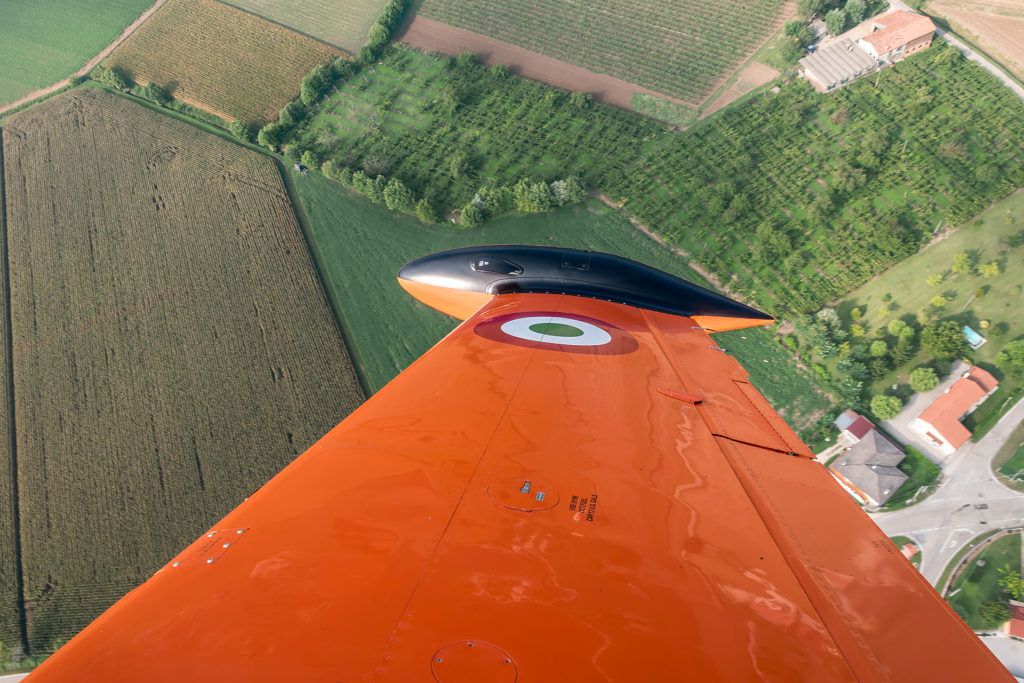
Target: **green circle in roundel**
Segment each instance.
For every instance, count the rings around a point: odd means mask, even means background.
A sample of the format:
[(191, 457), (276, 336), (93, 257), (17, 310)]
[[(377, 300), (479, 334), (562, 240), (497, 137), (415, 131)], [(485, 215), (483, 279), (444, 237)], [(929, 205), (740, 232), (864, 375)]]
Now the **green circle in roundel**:
[(557, 337), (578, 337), (584, 334), (583, 330), (569, 325), (558, 323), (535, 323), (528, 328), (536, 333), (548, 336)]

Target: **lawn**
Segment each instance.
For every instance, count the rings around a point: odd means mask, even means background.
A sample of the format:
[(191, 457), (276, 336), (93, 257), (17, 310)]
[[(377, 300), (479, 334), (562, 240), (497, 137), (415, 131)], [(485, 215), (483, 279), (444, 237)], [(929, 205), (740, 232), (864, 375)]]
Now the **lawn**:
[(152, 0), (39, 0), (32, 2), (0, 1), (0, 105), (15, 101), (35, 90), (48, 86), (74, 73), (111, 42), (152, 4)]
[[(563, 208), (552, 213), (499, 219), (475, 230), (459, 230), (450, 225), (425, 225), (412, 218), (392, 212), (348, 192), (318, 174), (291, 174), (328, 282), (339, 303), (357, 363), (364, 372), (371, 390), (377, 390), (453, 328), (456, 322), (409, 297), (394, 279), (399, 268), (412, 259), (435, 251), (477, 244), (502, 243), (542, 244), (591, 249), (619, 254), (699, 282), (700, 278), (686, 267), (684, 262), (635, 229), (617, 213), (595, 201)], [(807, 428), (828, 405), (808, 378), (793, 367), (790, 356), (769, 331), (754, 329), (716, 335), (717, 342), (731, 351), (750, 373), (754, 382), (778, 410), (797, 428)]]
[(1024, 491), (1024, 440), (1024, 424), (1017, 427), (993, 460), (992, 465), (993, 470), (1003, 483), (1019, 491)]
[[(898, 466), (901, 471), (909, 477), (892, 496), (883, 508), (888, 511), (902, 509), (909, 505), (921, 486), (932, 486), (938, 483), (941, 475), (941, 469), (921, 454), (911, 447), (905, 446), (906, 457)], [(935, 491), (933, 489), (921, 493), (913, 503), (919, 502)]]
[(975, 556), (969, 558), (967, 564), (954, 581), (946, 597), (947, 601), (972, 629), (991, 628), (992, 624), (986, 624), (978, 613), (982, 602), (990, 600), (1004, 600), (1008, 597), (997, 583), (999, 578), (998, 569), (1007, 565), (1014, 571), (1019, 573), (1021, 569), (1021, 536), (1018, 531), (1001, 537), (991, 543)]

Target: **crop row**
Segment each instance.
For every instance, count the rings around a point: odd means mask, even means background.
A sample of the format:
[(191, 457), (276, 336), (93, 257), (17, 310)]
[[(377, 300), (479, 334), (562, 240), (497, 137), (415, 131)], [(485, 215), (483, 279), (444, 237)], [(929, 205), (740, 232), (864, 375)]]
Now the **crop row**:
[(207, 110), (228, 120), (265, 121), (275, 118), (279, 109), (297, 95), (299, 81), (316, 65), (328, 62), (342, 54), (336, 49), (245, 12), (211, 0), (170, 0), (114, 51), (104, 64), (122, 70), (139, 83), (154, 82), (169, 89), (174, 97)]
[(365, 42), (371, 25), (378, 18), (387, 0), (228, 0), (227, 4), (235, 6), (347, 51), (354, 55)]
[(781, 3), (744, 2), (740, 3), (718, 2), (708, 3), (662, 2), (638, 12), (635, 7), (609, 2), (568, 5), (554, 0), (533, 0), (528, 3), (487, 3), (480, 0), (426, 0), (421, 11), (426, 17), (492, 37), (601, 73), (605, 73), (673, 96), (695, 101), (703, 99), (718, 81), (741, 61), (780, 19)]
[(11, 271), (10, 286), (22, 552), (29, 641), (34, 651), (46, 650), (91, 620), (127, 589), (138, 584), (328, 430), (358, 404), (362, 397), (274, 162), (98, 89), (78, 89), (14, 116), (3, 130)]

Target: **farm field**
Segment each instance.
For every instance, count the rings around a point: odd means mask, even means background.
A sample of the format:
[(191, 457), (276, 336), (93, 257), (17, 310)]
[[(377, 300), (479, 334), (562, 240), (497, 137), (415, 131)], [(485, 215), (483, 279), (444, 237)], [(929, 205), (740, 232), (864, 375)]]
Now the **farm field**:
[(82, 0), (21, 2), (6, 0), (0, 4), (0, 105), (11, 103), (36, 90), (47, 86), (73, 73), (120, 35), (123, 29), (130, 24), (152, 4), (152, 0)]
[(926, 11), (948, 20), (955, 31), (973, 42), (999, 62), (1020, 80), (1024, 80), (1024, 7), (1019, 0), (930, 0), (926, 5)]
[(24, 647), (23, 639), (19, 555), (17, 551), (19, 540), (17, 510), (17, 489), (15, 453), (13, 449), (12, 414), (13, 398), (12, 394), (10, 352), (10, 339), (7, 310), (6, 281), (6, 253), (3, 169), (2, 140), (2, 129), (0, 129), (0, 267), (0, 323), (0, 548), (4, 548), (0, 555), (0, 644), (9, 649)]
[(29, 645), (34, 653), (49, 651), (145, 578), (314, 442), (361, 402), (361, 393), (274, 161), (96, 88), (80, 88), (10, 117), (2, 130), (9, 253), (21, 551)]
[(225, 4), (231, 5), (292, 29), (298, 32), (339, 48), (351, 54), (356, 54), (366, 42), (370, 28), (385, 6), (387, 0), (358, 0), (354, 2), (337, 0), (292, 0), (285, 2), (274, 0), (225, 0)]
[(138, 83), (154, 82), (168, 89), (175, 98), (208, 111), (228, 121), (237, 120), (264, 122), (275, 119), (280, 108), (298, 95), (301, 81), (316, 65), (329, 62), (342, 54), (339, 50), (248, 13), (212, 0), (170, 0), (116, 49), (102, 64), (107, 67), (120, 69)]
[(793, 7), (780, 0), (747, 0), (740, 2), (685, 0), (662, 0), (645, 4), (640, 12), (634, 4), (605, 0), (588, 3), (567, 3), (550, 0), (532, 0), (527, 3), (496, 3), (483, 0), (423, 0), (418, 13), (423, 17), (516, 45), (601, 74), (606, 74), (697, 105), (705, 99), (717, 85), (791, 15)]
[[(454, 230), (448, 225), (424, 225), (413, 218), (390, 212), (316, 174), (297, 175), (289, 171), (297, 190), (328, 279), (341, 304), (349, 331), (354, 341), (356, 361), (361, 363), (376, 391), (456, 326), (454, 320), (411, 298), (398, 284), (394, 276), (402, 265), (422, 255), (461, 246), (501, 243), (543, 244), (605, 251), (638, 260), (693, 281), (703, 282), (683, 261), (634, 228), (616, 212), (595, 201), (566, 207), (552, 213), (504, 218), (473, 230)], [(806, 428), (817, 419), (823, 400), (810, 380), (793, 367), (791, 357), (774, 339), (773, 331), (756, 329), (715, 335), (717, 342), (730, 350), (751, 374), (755, 384), (795, 428)]]

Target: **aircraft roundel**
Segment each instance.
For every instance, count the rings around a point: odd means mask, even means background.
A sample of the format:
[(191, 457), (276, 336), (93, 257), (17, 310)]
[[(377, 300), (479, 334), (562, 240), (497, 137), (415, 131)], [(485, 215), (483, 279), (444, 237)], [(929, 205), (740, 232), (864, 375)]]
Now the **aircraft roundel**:
[(521, 312), (496, 317), (478, 324), (475, 329), (478, 334), (491, 340), (523, 346), (554, 349), (569, 352), (607, 354), (619, 354), (633, 352), (639, 345), (629, 333), (609, 323), (589, 317), (567, 313), (539, 312)]

